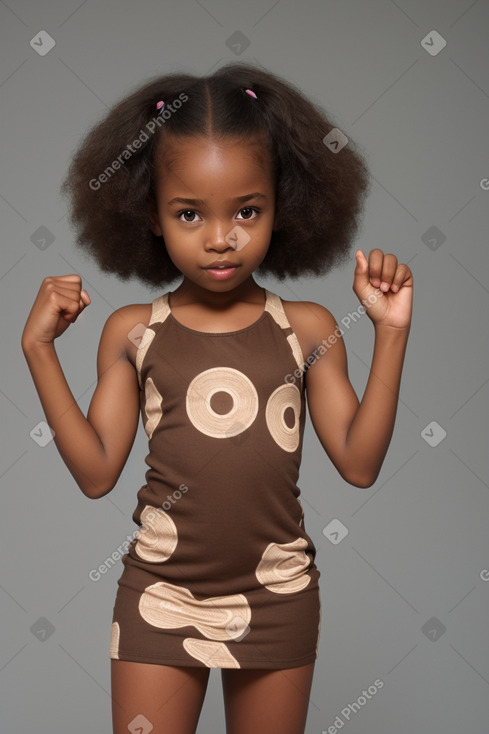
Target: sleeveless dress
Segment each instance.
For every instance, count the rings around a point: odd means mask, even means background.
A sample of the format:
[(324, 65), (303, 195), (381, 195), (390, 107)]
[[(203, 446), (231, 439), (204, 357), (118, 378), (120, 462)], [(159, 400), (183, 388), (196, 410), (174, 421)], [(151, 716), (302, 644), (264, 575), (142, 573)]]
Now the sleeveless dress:
[(287, 320), (280, 297), (265, 288), (266, 308), (258, 320), (244, 329), (223, 333), (200, 332), (180, 324), (170, 310), (167, 292), (153, 301), (151, 319), (138, 348), (136, 364), (140, 388), (141, 417), (149, 440), (145, 484), (137, 493), (138, 503), (132, 517), (138, 527), (125, 554), (113, 611), (109, 658), (175, 666), (278, 669), (302, 666), (314, 661), (318, 653), (321, 613), (315, 545), (306, 532), (298, 481), (305, 421), (305, 365), (299, 342)]

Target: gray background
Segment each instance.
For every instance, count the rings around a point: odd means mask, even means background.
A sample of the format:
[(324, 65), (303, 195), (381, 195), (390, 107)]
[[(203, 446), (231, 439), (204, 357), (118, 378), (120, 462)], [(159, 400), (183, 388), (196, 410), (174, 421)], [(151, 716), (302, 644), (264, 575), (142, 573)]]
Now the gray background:
[[(2, 568), (0, 594), (1, 642), (0, 657), (1, 731), (9, 734), (110, 732), (110, 672), (108, 654), (111, 616), (121, 561), (96, 583), (88, 577), (135, 528), (131, 518), (145, 470), (146, 438), (142, 428), (117, 487), (105, 498), (90, 502), (78, 488), (51, 442), (42, 448), (30, 434), (44, 417), (19, 346), (22, 328), (43, 276), (80, 272), (93, 303), (58, 343), (58, 352), (75, 397), (86, 412), (96, 382), (95, 355), (102, 326), (112, 310), (130, 302), (149, 302), (157, 293), (103, 274), (75, 249), (59, 187), (78, 140), (110, 105), (147, 77), (176, 70), (205, 74), (230, 60), (252, 61), (290, 80), (329, 112), (336, 125), (362, 148), (370, 166), (373, 183), (355, 246), (394, 252), (413, 269), (415, 305), (393, 440), (377, 482), (365, 491), (344, 483), (323, 451), (308, 416), (300, 481), (307, 529), (317, 545), (322, 604), (321, 644), (311, 695), (307, 732), (319, 734), (337, 721), (346, 734), (487, 733), (489, 718), (489, 642), (487, 605), (489, 590), (487, 431), (488, 427), (488, 250), (489, 6), (486, 0), (330, 2), (315, 0), (131, 2), (13, 0), (0, 3), (1, 219), (0, 307), (2, 312), (0, 405), (2, 410), (1, 509)], [(258, 280), (286, 299), (312, 300), (327, 306), (339, 321), (360, 305), (352, 290), (355, 250), (348, 265), (324, 277), (290, 281)], [(345, 332), (351, 382), (360, 398), (367, 382), (374, 332), (367, 315)], [(198, 732), (225, 731), (219, 672), (212, 670)], [(378, 678), (384, 685), (347, 720), (342, 711)], [(43, 57), (29, 44), (45, 29), (56, 45)], [(322, 531), (335, 518), (349, 530), (336, 545)], [(426, 49), (436, 29), (447, 45), (433, 56)], [(247, 48), (230, 48), (229, 38), (238, 31), (250, 42)], [(45, 227), (55, 239), (49, 244), (40, 227)]]

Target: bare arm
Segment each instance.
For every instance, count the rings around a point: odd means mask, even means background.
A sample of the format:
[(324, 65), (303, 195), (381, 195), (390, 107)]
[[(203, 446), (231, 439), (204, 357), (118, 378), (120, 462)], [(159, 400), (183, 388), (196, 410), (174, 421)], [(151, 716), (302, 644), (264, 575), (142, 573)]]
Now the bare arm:
[[(401, 376), (410, 327), (412, 300), (412, 274), (406, 265), (398, 265), (395, 256), (383, 254), (381, 250), (373, 250), (368, 261), (358, 255), (354, 289), (374, 324), (375, 338), (371, 369), (363, 397), (360, 403), (348, 378), (346, 350), (335, 320), (327, 309), (312, 303), (307, 304), (309, 313), (313, 311), (316, 318), (309, 320), (309, 336), (311, 343), (317, 346), (317, 358), (306, 373), (306, 385), (310, 415), (318, 437), (335, 466), (346, 481), (358, 487), (369, 487), (374, 483), (379, 473), (392, 437), (397, 409)], [(372, 285), (387, 283), (382, 292)]]
[(110, 316), (105, 325), (100, 342), (97, 361), (98, 382), (86, 418), (79, 408), (67, 383), (55, 350), (54, 341), (89, 303), (88, 294), (82, 290), (79, 275), (45, 279), (26, 323), (22, 338), (22, 347), (48, 423), (55, 433), (54, 440), (59, 452), (83, 493), (90, 498), (98, 498), (108, 493), (116, 483), (127, 459), (137, 431), (139, 402), (139, 391), (136, 372), (127, 355), (127, 334), (131, 327), (121, 314), (122, 308)]
[[(397, 409), (401, 375), (408, 335), (406, 331), (387, 330), (377, 327), (370, 373), (362, 400), (358, 399), (348, 377), (347, 358), (343, 338), (335, 336), (326, 352), (315, 361), (306, 373), (306, 384), (310, 416), (317, 435), (328, 455), (344, 479), (353, 485), (364, 488), (372, 485), (378, 476), (392, 437)], [(326, 340), (336, 331), (336, 322), (329, 312), (314, 304), (319, 309), (317, 326)]]

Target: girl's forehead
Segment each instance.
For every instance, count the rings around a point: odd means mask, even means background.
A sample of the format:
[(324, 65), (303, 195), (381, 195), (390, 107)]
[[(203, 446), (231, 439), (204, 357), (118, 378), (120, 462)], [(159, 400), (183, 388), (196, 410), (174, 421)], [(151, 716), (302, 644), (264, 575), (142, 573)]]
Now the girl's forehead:
[(199, 162), (210, 164), (214, 160), (232, 163), (236, 161), (244, 162), (248, 159), (251, 163), (257, 163), (268, 168), (267, 164), (270, 160), (270, 153), (264, 140), (258, 137), (245, 139), (232, 137), (219, 138), (206, 136), (188, 137), (177, 138), (164, 138), (161, 142), (157, 156), (157, 163), (170, 171), (180, 166), (195, 165)]
[(172, 140), (171, 144), (163, 145), (156, 164), (155, 177), (156, 188), (167, 197), (184, 196), (183, 190), (193, 191), (193, 198), (204, 198), (217, 195), (227, 197), (248, 194), (258, 191), (270, 198), (274, 198), (275, 180), (272, 159), (263, 141), (257, 140), (218, 139), (201, 136), (191, 138), (187, 137), (177, 140)]

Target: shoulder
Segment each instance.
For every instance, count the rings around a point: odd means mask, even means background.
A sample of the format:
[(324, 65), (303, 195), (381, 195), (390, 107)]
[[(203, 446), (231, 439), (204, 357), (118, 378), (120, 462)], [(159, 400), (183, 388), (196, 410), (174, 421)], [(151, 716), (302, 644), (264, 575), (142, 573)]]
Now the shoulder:
[(337, 328), (337, 324), (335, 318), (329, 310), (320, 304), (309, 301), (287, 301), (281, 298), (287, 318), (301, 345), (304, 356), (308, 356), (317, 346), (319, 342), (333, 334)]
[(101, 348), (111, 352), (114, 356), (125, 357), (134, 365), (138, 346), (143, 334), (151, 319), (152, 303), (147, 304), (133, 304), (120, 307), (110, 314), (104, 325), (100, 342)]

